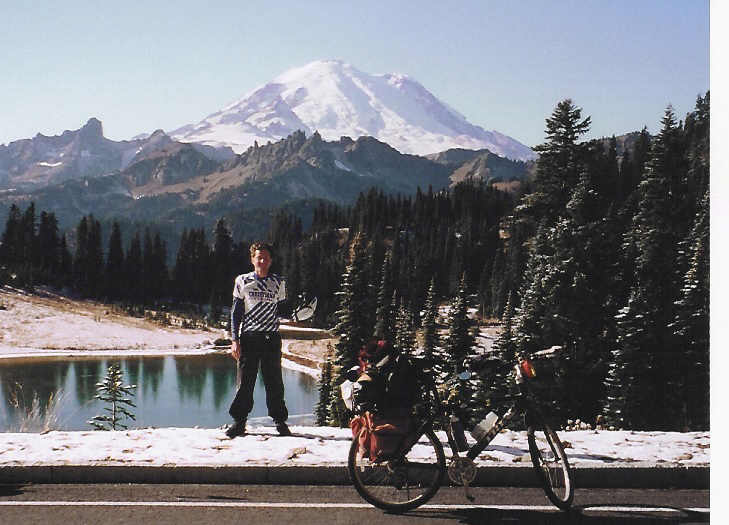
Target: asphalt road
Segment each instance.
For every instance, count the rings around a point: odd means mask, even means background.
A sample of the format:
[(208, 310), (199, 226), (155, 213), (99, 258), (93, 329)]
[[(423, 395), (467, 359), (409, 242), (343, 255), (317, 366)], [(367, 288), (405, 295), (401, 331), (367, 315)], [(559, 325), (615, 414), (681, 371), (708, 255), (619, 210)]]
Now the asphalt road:
[(472, 488), (475, 502), (466, 500), (462, 488), (443, 487), (429, 504), (404, 515), (391, 515), (367, 505), (350, 486), (257, 485), (141, 484), (70, 484), (58, 485), (31, 484), (27, 485), (0, 485), (0, 523), (57, 524), (153, 523), (159, 525), (251, 523), (262, 524), (322, 524), (337, 523), (452, 524), (518, 523), (537, 524), (580, 523), (591, 524), (622, 523), (709, 523), (709, 490), (608, 489), (577, 489), (575, 497), (575, 509), (570, 513), (564, 513), (551, 506), (541, 490), (529, 488), (489, 487)]

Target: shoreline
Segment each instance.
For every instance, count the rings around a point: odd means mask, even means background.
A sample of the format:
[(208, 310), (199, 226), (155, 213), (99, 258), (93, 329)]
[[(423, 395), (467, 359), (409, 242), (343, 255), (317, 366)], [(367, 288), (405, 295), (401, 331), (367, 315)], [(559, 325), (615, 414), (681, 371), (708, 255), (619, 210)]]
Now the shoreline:
[[(112, 306), (94, 301), (70, 298), (40, 286), (34, 293), (3, 285), (0, 289), (0, 362), (53, 359), (116, 358), (150, 356), (191, 356), (229, 353), (229, 346), (215, 346), (214, 341), (228, 338), (229, 334), (222, 328), (185, 328), (173, 325), (159, 325), (150, 319), (129, 316), (114, 310)], [(282, 366), (318, 378), (329, 345), (335, 340), (327, 330), (281, 323), (282, 347)]]
[[(0, 363), (12, 361), (26, 362), (36, 360), (76, 359), (85, 358), (95, 359), (105, 357), (114, 358), (137, 357), (195, 356), (199, 356), (216, 354), (225, 355), (229, 354), (229, 347), (211, 346), (203, 348), (189, 348), (185, 349), (177, 348), (168, 349), (152, 348), (129, 349), (125, 350), (111, 348), (107, 349), (67, 349), (63, 350), (28, 347), (0, 347)], [(300, 340), (284, 340), (282, 351), (282, 367), (309, 375), (318, 379), (320, 375), (320, 369), (316, 361), (285, 351), (291, 342), (296, 342)]]

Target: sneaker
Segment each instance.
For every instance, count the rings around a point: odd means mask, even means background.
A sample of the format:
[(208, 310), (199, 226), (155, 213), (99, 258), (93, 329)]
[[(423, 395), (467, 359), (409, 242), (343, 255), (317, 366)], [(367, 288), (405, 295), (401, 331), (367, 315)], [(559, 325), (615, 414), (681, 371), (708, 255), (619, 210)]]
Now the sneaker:
[(276, 429), (280, 436), (291, 436), (292, 434), (289, 428), (285, 422), (277, 422), (276, 425)]
[(246, 432), (246, 420), (237, 421), (227, 429), (225, 433), (228, 437), (232, 439), (238, 436), (244, 435)]

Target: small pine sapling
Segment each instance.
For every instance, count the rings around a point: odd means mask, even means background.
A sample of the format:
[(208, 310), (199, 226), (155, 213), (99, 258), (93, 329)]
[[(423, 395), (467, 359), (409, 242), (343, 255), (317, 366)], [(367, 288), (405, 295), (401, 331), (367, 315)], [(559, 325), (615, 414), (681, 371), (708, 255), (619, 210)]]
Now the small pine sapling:
[(136, 385), (123, 385), (123, 374), (119, 366), (115, 365), (110, 365), (103, 381), (96, 384), (97, 392), (95, 398), (111, 405), (103, 409), (109, 413), (102, 415), (98, 415), (87, 422), (97, 430), (115, 430), (129, 428), (120, 421), (124, 418), (137, 419), (126, 407), (136, 407), (130, 396), (133, 396)]

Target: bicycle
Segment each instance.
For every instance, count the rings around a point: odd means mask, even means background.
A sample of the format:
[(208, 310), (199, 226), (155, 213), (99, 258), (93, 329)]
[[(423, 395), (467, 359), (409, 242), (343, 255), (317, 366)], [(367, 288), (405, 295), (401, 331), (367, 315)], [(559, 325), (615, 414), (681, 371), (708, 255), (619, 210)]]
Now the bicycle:
[[(561, 442), (555, 431), (545, 422), (529, 383), (537, 375), (531, 359), (521, 358), (514, 367), (514, 380), (517, 386), (517, 393), (509, 398), (515, 402), (475, 444), (466, 450), (460, 450), (452, 422), (432, 380), (425, 387), (432, 399), (434, 409), (417, 423), (416, 430), (405, 437), (394, 453), (383, 459), (372, 461), (368, 455), (360, 453), (358, 436), (354, 437), (348, 456), (348, 469), (350, 478), (356, 490), (370, 504), (390, 512), (401, 513), (423, 505), (436, 494), (444, 480), (446, 471), (453, 484), (465, 486), (466, 498), (474, 501), (468, 490), (476, 475), (475, 459), (508, 424), (521, 413), (525, 417), (529, 450), (533, 466), (549, 500), (560, 509), (567, 510), (571, 507), (574, 495), (572, 472)], [(445, 430), (452, 455), (447, 469), (443, 445), (433, 429), (436, 422)], [(465, 456), (458, 455), (461, 451), (465, 452)]]

